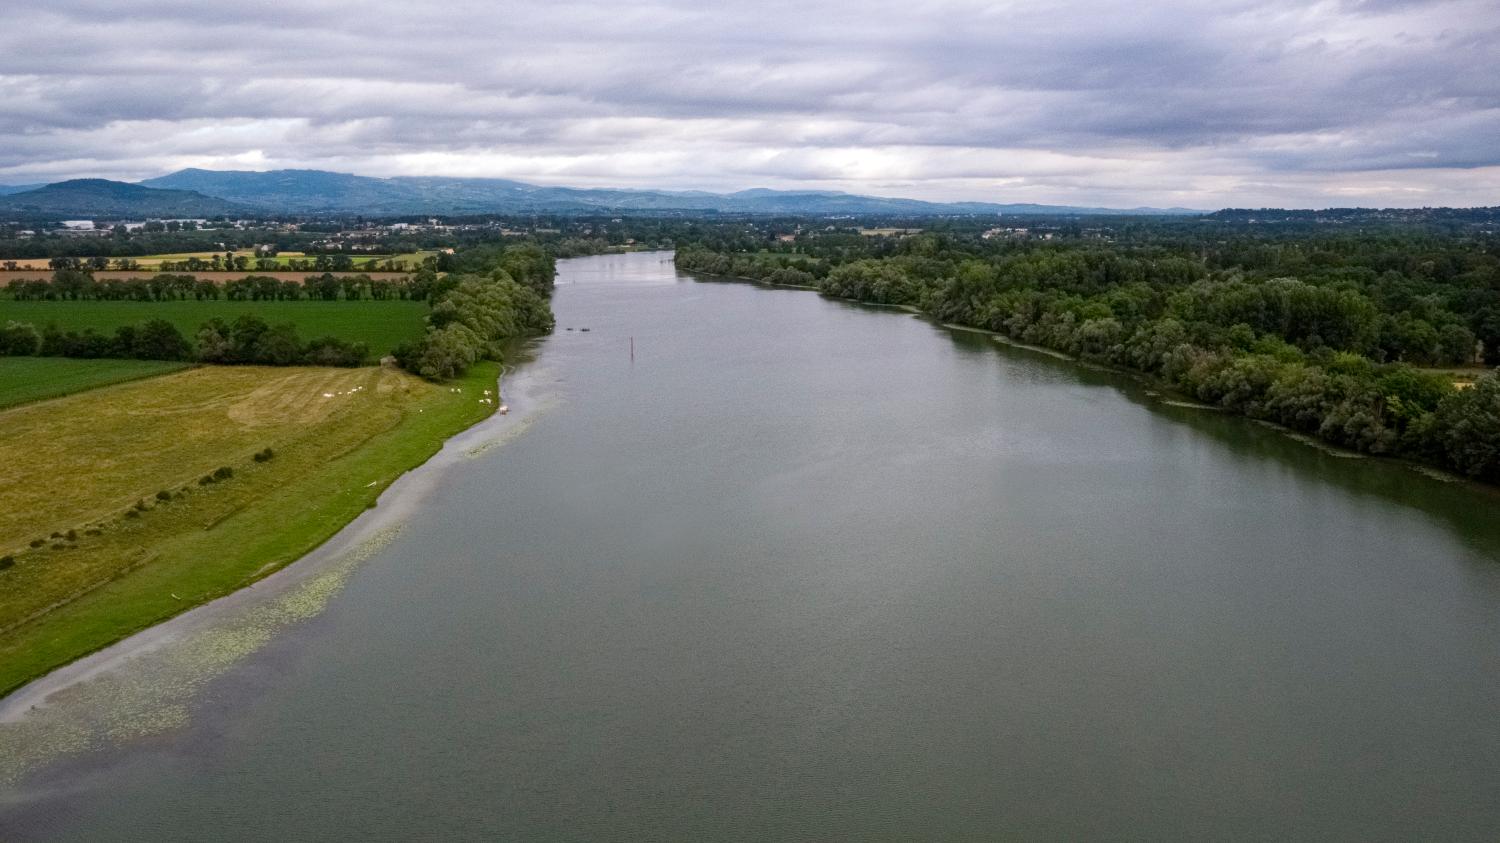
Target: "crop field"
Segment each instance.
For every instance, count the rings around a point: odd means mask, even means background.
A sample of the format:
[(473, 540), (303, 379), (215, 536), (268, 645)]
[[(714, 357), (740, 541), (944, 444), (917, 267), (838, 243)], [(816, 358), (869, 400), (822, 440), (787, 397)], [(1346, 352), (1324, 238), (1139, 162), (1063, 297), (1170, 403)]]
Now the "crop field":
[(421, 251), (395, 254), (387, 256), (381, 260), (388, 258), (398, 261), (405, 261), (408, 265), (414, 269), (420, 267), (422, 261), (429, 257), (434, 257), (439, 253), (435, 250), (425, 250)]
[[(165, 253), (130, 258), (144, 268), (154, 268), (164, 261), (184, 261), (190, 258), (198, 258), (204, 260), (211, 260), (214, 256), (223, 257), (225, 251), (197, 251), (199, 252)], [(274, 259), (283, 264), (290, 259), (302, 259), (305, 255), (301, 252), (290, 251), (281, 253)], [(252, 261), (256, 259), (254, 250), (242, 249), (233, 251), (234, 256), (248, 258)]]
[[(220, 283), (253, 275), (271, 277), (281, 280), (303, 281), (306, 277), (324, 274), (309, 270), (294, 270), (259, 271), (251, 269), (234, 271), (212, 270), (186, 272), (182, 273), (192, 275), (195, 279)], [(14, 271), (0, 271), (0, 289), (15, 281), (37, 280), (50, 280), (54, 274), (52, 270), (18, 270)], [(91, 272), (95, 280), (148, 278), (153, 274), (154, 270), (105, 270)], [(360, 275), (365, 275), (373, 279), (399, 280), (410, 277), (410, 272), (362, 271), (330, 271), (331, 275), (338, 277)]]
[[(434, 249), (396, 254), (382, 253), (352, 253), (348, 256), (354, 261), (356, 268), (371, 260), (383, 263), (392, 260), (405, 262), (409, 272), (419, 268), (423, 260), (437, 254)], [(164, 261), (179, 262), (194, 258), (208, 261), (224, 255), (223, 251), (200, 251), (200, 252), (166, 253), (127, 258), (134, 261), (143, 271), (156, 271)], [(3, 259), (0, 264), (14, 263), (17, 271), (51, 271), (48, 258)], [(291, 260), (300, 261), (310, 259), (305, 253), (296, 251), (285, 251), (269, 259), (276, 261), (278, 269), (285, 270)], [(235, 272), (236, 278), (248, 273), (256, 273), (255, 261), (259, 260), (253, 250), (234, 250), (234, 256), (251, 259), (250, 269)], [(111, 274), (119, 270), (108, 270)]]
[(168, 373), (186, 368), (191, 364), (175, 362), (126, 360), (85, 360), (58, 358), (0, 357), (0, 410), (26, 403), (69, 395), (104, 386)]
[(33, 324), (40, 329), (52, 323), (64, 330), (93, 329), (108, 333), (123, 325), (135, 325), (157, 317), (171, 322), (190, 339), (204, 322), (215, 316), (228, 320), (251, 313), (273, 324), (292, 322), (303, 340), (332, 335), (350, 341), (367, 343), (374, 357), (382, 356), (398, 345), (421, 336), (428, 307), (425, 302), (396, 300), (378, 301), (196, 301), (134, 302), (126, 301), (16, 301), (0, 297), (0, 324), (11, 320)]
[[(435, 250), (400, 254), (352, 252), (348, 254), (358, 271), (360, 266), (371, 260), (382, 262), (393, 259), (407, 262), (409, 270), (414, 271), (419, 268), (422, 258), (436, 254)], [(217, 256), (222, 258), (224, 252), (204, 251), (206, 252), (166, 253), (132, 258), (141, 268), (156, 270), (164, 262), (182, 262), (194, 257), (207, 261)], [(304, 261), (313, 258), (302, 252), (286, 251), (268, 259), (276, 262), (277, 268), (286, 269), (290, 261)], [(238, 250), (233, 253), (236, 257), (247, 257), (251, 262), (248, 272), (254, 272), (257, 259), (253, 250)]]
[(306, 553), (369, 505), (392, 480), (436, 451), (445, 438), (490, 414), (482, 391), (494, 388), (497, 364), (481, 364), (459, 381), (438, 386), (395, 369), (203, 367), (0, 412), (0, 555), (14, 558), (0, 573), (0, 694), (33, 676), (277, 569)]

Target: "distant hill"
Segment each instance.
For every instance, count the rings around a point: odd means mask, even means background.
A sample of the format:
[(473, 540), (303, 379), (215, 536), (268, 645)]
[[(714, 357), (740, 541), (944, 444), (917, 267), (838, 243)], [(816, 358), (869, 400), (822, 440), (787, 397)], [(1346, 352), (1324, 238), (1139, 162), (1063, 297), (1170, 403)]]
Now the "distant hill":
[(44, 186), (43, 184), (29, 184), (27, 185), (0, 185), (0, 196), (18, 193), (37, 189)]
[(50, 184), (42, 187), (0, 196), (0, 214), (11, 217), (30, 216), (96, 218), (187, 217), (203, 217), (242, 213), (245, 209), (221, 198), (208, 196), (192, 191), (155, 189), (134, 184), (100, 179), (79, 179)]
[(935, 215), (954, 214), (1200, 214), (1187, 209), (1110, 209), (1061, 206), (978, 203), (941, 203), (830, 192), (753, 189), (724, 195), (709, 192), (549, 187), (502, 179), (431, 177), (378, 178), (316, 170), (222, 171), (187, 169), (140, 183), (151, 188), (193, 191), (273, 213), (359, 213), (373, 216), (436, 213), (571, 213), (617, 211), (671, 211), (808, 215), (853, 214)]
[(1322, 225), (1447, 223), (1484, 224), (1500, 222), (1500, 207), (1452, 208), (1448, 207), (1398, 208), (1353, 208), (1297, 209), (1263, 208), (1259, 209), (1223, 209), (1203, 216), (1204, 221), (1244, 224), (1318, 224)]
[(328, 211), (351, 211), (376, 215), (388, 213), (421, 213), (422, 195), (388, 180), (318, 170), (236, 171), (214, 171), (198, 169), (185, 169), (165, 176), (146, 180), (140, 183), (150, 188), (185, 190), (275, 212), (296, 213)]

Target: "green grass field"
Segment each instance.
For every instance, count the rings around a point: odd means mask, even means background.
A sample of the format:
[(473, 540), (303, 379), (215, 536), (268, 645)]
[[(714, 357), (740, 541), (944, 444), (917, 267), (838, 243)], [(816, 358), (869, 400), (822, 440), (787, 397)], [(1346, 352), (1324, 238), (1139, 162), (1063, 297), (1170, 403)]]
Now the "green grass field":
[(128, 302), (116, 301), (17, 301), (0, 298), (0, 323), (12, 320), (30, 323), (41, 329), (52, 323), (65, 330), (95, 329), (107, 333), (125, 324), (136, 325), (153, 318), (167, 319), (191, 340), (202, 324), (214, 316), (230, 320), (244, 314), (254, 314), (273, 324), (292, 322), (303, 340), (332, 335), (349, 341), (366, 343), (375, 357), (384, 355), (403, 342), (421, 337), (425, 327), (423, 320), (429, 309), (424, 301), (287, 301), (283, 302), (209, 301)]
[[(232, 592), (305, 555), (366, 509), (395, 478), (433, 455), (448, 437), (489, 415), (495, 404), (480, 403), (485, 389), (494, 389), (499, 364), (482, 362), (453, 383), (436, 385), (395, 369), (201, 367), (151, 380), (0, 413), (0, 461), (9, 480), (0, 491), (0, 554), (14, 555), (14, 565), (0, 572), (0, 696), (32, 678), (217, 596)], [(198, 478), (222, 465), (233, 469), (232, 477), (204, 486)], [(251, 455), (269, 446), (273, 458), (257, 463)]]
[(56, 358), (0, 357), (0, 409), (37, 401), (69, 395), (98, 387), (154, 376), (186, 368), (191, 364), (174, 362), (123, 360), (85, 360)]

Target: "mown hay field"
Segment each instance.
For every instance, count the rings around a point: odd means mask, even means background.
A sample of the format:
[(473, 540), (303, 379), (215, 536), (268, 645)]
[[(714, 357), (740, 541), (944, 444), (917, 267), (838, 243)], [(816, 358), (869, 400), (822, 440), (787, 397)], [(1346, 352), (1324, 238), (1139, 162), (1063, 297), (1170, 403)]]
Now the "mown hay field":
[[(435, 452), (447, 437), (488, 415), (494, 405), (479, 400), (495, 386), (496, 364), (481, 364), (456, 384), (435, 385), (395, 369), (201, 367), (0, 412), (0, 554), (14, 559), (0, 574), (0, 694), (50, 669), (215, 596), (231, 591), (302, 556), (367, 507), (391, 481)], [(201, 482), (223, 467), (218, 481)], [(254, 459), (269, 447), (270, 459)]]
[(123, 325), (136, 325), (153, 318), (167, 319), (191, 340), (203, 323), (216, 316), (229, 321), (246, 314), (258, 316), (272, 324), (292, 322), (303, 341), (328, 335), (366, 344), (376, 359), (404, 342), (419, 338), (425, 329), (424, 319), (429, 309), (425, 302), (405, 300), (365, 301), (259, 301), (195, 300), (152, 302), (118, 301), (22, 301), (0, 298), (0, 324), (12, 320), (32, 324), (41, 329), (52, 323), (64, 330), (94, 329), (108, 334)]
[(60, 358), (0, 357), (0, 409), (76, 393), (112, 384), (154, 376), (187, 368), (190, 364), (177, 362), (124, 360), (84, 360)]

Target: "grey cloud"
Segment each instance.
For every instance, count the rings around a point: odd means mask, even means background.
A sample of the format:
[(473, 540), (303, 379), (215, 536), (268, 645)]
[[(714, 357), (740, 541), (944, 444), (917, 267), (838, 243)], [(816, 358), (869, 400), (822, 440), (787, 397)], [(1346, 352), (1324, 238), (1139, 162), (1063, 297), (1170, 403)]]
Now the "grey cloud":
[[(767, 182), (865, 189), (897, 185), (916, 196), (1034, 201), (1130, 196), (1142, 203), (1230, 204), (1240, 189), (1334, 198), (1369, 190), (1409, 205), (1426, 172), (1433, 194), (1481, 203), (1500, 189), (1500, 80), (1489, 71), (1500, 57), (1500, 18), (1490, 0), (1372, 1), (1310, 5), (1297, 0), (1157, 3), (1090, 0), (1043, 4), (871, 0), (865, 4), (766, 2), (720, 8), (689, 2), (525, 4), (462, 2), (440, 8), (381, 0), (353, 4), (313, 0), (232, 5), (147, 0), (124, 7), (101, 0), (55, 0), (45, 7), (0, 10), (0, 181), (19, 182), (68, 175), (145, 176), (183, 165), (324, 166), (377, 174), (455, 174), (683, 187), (744, 187)], [(1432, 176), (1450, 170), (1468, 173), (1465, 181)]]

